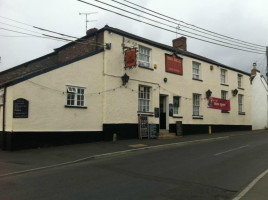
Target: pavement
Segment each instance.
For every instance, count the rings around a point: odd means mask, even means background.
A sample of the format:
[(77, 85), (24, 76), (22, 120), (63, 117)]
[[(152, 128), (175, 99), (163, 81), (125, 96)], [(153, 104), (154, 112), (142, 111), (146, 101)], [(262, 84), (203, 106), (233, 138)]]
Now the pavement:
[[(174, 139), (167, 139), (163, 140), (153, 139), (146, 139), (138, 140), (140, 139), (123, 140), (112, 142), (99, 142), (71, 145), (52, 147), (41, 148), (15, 151), (4, 151), (0, 150), (0, 177), (13, 176), (18, 174), (27, 173), (34, 171), (43, 170), (65, 165), (70, 165), (74, 163), (81, 162), (91, 159), (97, 159), (125, 154), (140, 151), (163, 148), (168, 148), (172, 146), (180, 146), (203, 142), (212, 142), (216, 140), (222, 140), (227, 139), (230, 137), (237, 137), (249, 134), (263, 134), (268, 133), (267, 129), (266, 130), (250, 131), (233, 132), (219, 133), (205, 134), (181, 136)], [(238, 194), (233, 200), (257, 200), (268, 199), (268, 192), (267, 188), (268, 182), (268, 170), (267, 170), (250, 183), (247, 187)]]

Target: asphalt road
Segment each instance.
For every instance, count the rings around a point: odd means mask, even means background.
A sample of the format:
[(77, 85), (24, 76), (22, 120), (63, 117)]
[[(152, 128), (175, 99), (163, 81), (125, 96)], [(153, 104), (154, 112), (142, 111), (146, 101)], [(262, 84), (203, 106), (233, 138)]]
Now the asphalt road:
[(64, 199), (157, 199), (204, 200), (220, 200), (231, 199), (258, 175), (268, 168), (268, 134), (257, 134), (232, 137), (224, 140), (220, 140), (211, 142), (190, 144), (185, 146), (176, 146), (135, 152), (116, 157), (90, 160), (79, 163), (22, 174), (4, 177), (0, 177), (0, 200), (9, 200)]

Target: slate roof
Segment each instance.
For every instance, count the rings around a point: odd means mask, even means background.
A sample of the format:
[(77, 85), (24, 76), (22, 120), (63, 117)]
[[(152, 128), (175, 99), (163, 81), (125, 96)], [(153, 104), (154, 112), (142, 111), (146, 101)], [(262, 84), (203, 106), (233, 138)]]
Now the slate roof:
[[(97, 34), (104, 31), (109, 31), (117, 34), (123, 36), (139, 41), (158, 48), (168, 51), (183, 55), (212, 64), (213, 65), (219, 66), (228, 69), (250, 76), (250, 73), (245, 72), (241, 70), (230, 67), (208, 58), (180, 49), (174, 48), (170, 46), (163, 44), (144, 38), (127, 32), (116, 28), (111, 27), (106, 25), (106, 26), (99, 30), (95, 32), (85, 36), (79, 39), (85, 39), (92, 36), (92, 35)], [(41, 69), (33, 72), (29, 72), (26, 74), (19, 74), (13, 79), (7, 82), (0, 82), (0, 88), (10, 85), (15, 84), (21, 81), (26, 80), (33, 77), (52, 70), (70, 63), (71, 62), (66, 62), (68, 63), (63, 63), (60, 65), (54, 65), (48, 68), (52, 68), (50, 69), (45, 69), (47, 70)], [(28, 64), (39, 60), (47, 57), (53, 55), (59, 51), (68, 47), (74, 44), (74, 42), (71, 42), (67, 44), (60, 47), (56, 49), (51, 53), (30, 61), (14, 67), (1, 72), (0, 71), (0, 76), (5, 76), (7, 73), (14, 72), (19, 69), (26, 66)], [(89, 56), (94, 55), (96, 54), (94, 53), (87, 55)], [(75, 62), (78, 59), (74, 59)], [(97, 53), (102, 51), (100, 51), (96, 52)]]

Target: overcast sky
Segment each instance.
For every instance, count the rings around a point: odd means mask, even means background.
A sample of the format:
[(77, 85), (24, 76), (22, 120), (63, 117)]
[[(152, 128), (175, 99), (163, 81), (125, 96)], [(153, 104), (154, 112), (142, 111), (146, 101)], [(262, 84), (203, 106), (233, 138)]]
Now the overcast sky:
[[(172, 45), (172, 39), (176, 39), (176, 34), (148, 26), (114, 14), (93, 7), (74, 0), (0, 0), (0, 53), (1, 58), (0, 71), (2, 71), (44, 55), (65, 44), (64, 42), (32, 37), (6, 37), (9, 36), (26, 36), (21, 34), (7, 31), (1, 28), (36, 34), (5, 25), (1, 23), (5, 23), (34, 31), (41, 32), (28, 26), (7, 20), (1, 17), (5, 17), (19, 21), (28, 24), (52, 30), (74, 36), (81, 37), (85, 35), (85, 16), (79, 15), (79, 12), (99, 12), (89, 16), (90, 20), (97, 20), (88, 24), (89, 28), (95, 27), (100, 29), (107, 24), (112, 27), (121, 29), (140, 36), (168, 45)], [(169, 16), (221, 34), (256, 44), (268, 46), (268, 0), (262, 0), (165, 0), (128, 0), (155, 11), (162, 13)], [(253, 62), (257, 62), (257, 66), (264, 75), (266, 68), (266, 58), (265, 53), (261, 54), (247, 53), (199, 41), (188, 37), (187, 42), (188, 51), (204, 56), (234, 68), (250, 72)], [(97, 5), (109, 8), (92, 0), (84, 0)], [(101, 0), (107, 3), (120, 6), (110, 0)], [(125, 3), (123, 0), (116, 0)]]

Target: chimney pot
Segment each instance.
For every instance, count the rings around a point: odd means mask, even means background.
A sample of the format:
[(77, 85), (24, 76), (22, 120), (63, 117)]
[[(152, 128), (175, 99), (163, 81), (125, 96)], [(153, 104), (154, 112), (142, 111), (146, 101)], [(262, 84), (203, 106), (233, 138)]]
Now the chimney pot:
[(257, 72), (261, 72), (258, 70), (257, 71), (256, 64), (257, 63), (253, 63), (253, 69), (251, 71), (251, 75), (255, 76)]
[(185, 51), (187, 51), (187, 38), (182, 36), (182, 37), (174, 39), (172, 42), (173, 42), (173, 48), (177, 48), (182, 49)]

